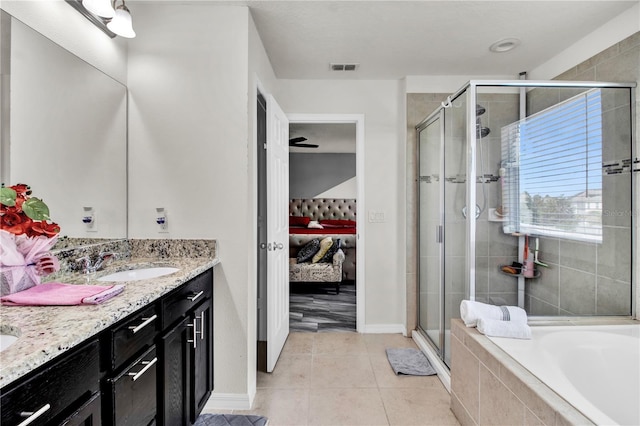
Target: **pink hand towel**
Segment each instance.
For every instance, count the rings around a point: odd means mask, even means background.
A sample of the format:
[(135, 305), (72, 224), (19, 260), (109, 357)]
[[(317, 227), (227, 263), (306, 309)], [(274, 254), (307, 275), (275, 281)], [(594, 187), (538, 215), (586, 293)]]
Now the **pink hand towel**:
[(124, 285), (99, 286), (97, 285), (78, 285), (58, 283), (44, 283), (30, 288), (23, 291), (0, 297), (0, 301), (3, 305), (14, 306), (36, 306), (98, 304), (103, 302), (121, 293), (124, 289)]

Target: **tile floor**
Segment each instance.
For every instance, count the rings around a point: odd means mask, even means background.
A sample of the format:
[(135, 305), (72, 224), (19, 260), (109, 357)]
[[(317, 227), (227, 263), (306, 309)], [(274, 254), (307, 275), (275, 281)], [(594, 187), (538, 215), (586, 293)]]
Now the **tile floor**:
[(289, 336), (274, 372), (270, 374), (258, 372), (257, 381), (257, 392), (252, 411), (233, 410), (233, 414), (258, 414), (270, 418), (269, 426), (336, 425), (459, 425), (449, 408), (450, 396), (437, 377), (396, 376), (389, 365), (385, 352), (385, 348), (416, 347), (414, 341), (399, 334), (365, 334), (338, 332), (324, 333), (305, 333), (293, 332)]

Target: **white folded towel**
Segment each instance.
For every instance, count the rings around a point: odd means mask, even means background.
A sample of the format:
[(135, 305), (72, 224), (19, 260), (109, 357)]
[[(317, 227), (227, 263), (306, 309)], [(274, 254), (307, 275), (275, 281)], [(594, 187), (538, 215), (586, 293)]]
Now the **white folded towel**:
[(527, 324), (527, 315), (525, 310), (521, 308), (513, 306), (497, 306), (474, 301), (462, 300), (460, 307), (460, 311), (461, 317), (467, 327), (475, 327), (479, 318), (491, 319), (521, 323)]
[(522, 339), (532, 339), (531, 328), (525, 323), (519, 323), (519, 322), (480, 318), (477, 322), (477, 329), (479, 332), (488, 336), (513, 338)]

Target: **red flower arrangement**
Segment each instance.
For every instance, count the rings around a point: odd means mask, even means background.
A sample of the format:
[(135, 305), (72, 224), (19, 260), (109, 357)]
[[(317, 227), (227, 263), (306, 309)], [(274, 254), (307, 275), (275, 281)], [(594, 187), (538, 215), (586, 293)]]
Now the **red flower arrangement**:
[(49, 252), (56, 242), (60, 229), (59, 225), (50, 220), (49, 209), (41, 199), (31, 196), (31, 190), (29, 186), (22, 184), (7, 187), (3, 184), (0, 188), (0, 295), (6, 295), (27, 289), (40, 283), (40, 276), (48, 275), (60, 269), (59, 263), (56, 257)]
[(0, 228), (9, 232), (15, 235), (20, 235), (25, 234), (29, 237), (46, 236), (44, 237), (51, 238), (57, 235), (60, 231), (59, 225), (50, 221), (49, 210), (46, 204), (40, 199), (31, 196), (32, 191), (28, 185), (20, 184), (5, 188), (4, 183), (0, 189)]

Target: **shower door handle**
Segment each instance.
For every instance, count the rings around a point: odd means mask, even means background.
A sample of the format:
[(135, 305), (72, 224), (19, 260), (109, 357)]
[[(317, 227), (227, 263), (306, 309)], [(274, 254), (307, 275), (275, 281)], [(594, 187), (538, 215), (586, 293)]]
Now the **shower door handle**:
[(443, 226), (441, 225), (437, 225), (436, 228), (436, 243), (442, 243), (443, 241)]

